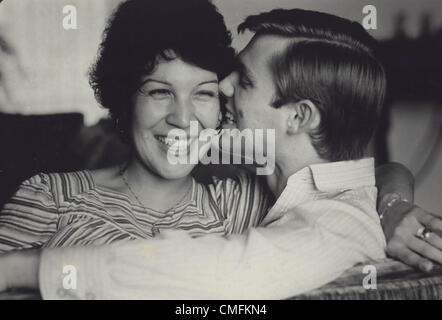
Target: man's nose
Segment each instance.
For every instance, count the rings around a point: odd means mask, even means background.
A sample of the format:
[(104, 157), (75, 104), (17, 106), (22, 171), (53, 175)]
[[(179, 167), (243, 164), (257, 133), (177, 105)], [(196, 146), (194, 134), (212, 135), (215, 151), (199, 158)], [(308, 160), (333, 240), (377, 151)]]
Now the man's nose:
[(222, 94), (227, 97), (233, 97), (234, 93), (234, 86), (236, 74), (236, 72), (232, 72), (232, 73), (222, 80), (219, 85), (219, 88)]
[(180, 100), (178, 101), (177, 101), (171, 106), (172, 108), (171, 112), (168, 115), (166, 119), (167, 123), (176, 127), (181, 128), (185, 128), (189, 127), (191, 118), (192, 111), (193, 107), (190, 102)]

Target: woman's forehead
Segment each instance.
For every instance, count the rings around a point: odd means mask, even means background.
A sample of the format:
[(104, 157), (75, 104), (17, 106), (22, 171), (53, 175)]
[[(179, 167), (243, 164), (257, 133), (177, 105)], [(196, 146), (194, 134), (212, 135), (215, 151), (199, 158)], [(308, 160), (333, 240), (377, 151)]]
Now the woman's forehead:
[(164, 82), (173, 83), (185, 83), (197, 85), (204, 83), (218, 82), (218, 78), (216, 73), (208, 70), (203, 69), (190, 63), (184, 61), (178, 57), (171, 60), (167, 60), (163, 59), (158, 60), (155, 68), (152, 73), (145, 77), (144, 76), (144, 80), (150, 79), (159, 80)]

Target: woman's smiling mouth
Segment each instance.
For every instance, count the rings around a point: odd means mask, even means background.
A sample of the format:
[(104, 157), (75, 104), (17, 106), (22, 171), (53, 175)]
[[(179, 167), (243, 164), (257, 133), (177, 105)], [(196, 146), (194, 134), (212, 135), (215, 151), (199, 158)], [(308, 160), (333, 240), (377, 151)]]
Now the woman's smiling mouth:
[(198, 138), (175, 139), (162, 135), (154, 135), (155, 139), (158, 141), (167, 148), (167, 152), (168, 150), (176, 155), (188, 154), (190, 151), (190, 147), (192, 143), (198, 139)]

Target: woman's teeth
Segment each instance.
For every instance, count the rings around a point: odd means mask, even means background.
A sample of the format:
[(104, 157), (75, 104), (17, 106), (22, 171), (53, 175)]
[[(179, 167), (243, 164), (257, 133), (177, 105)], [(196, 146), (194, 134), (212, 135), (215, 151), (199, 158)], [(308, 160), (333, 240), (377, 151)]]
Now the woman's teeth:
[(164, 136), (157, 136), (156, 134), (155, 138), (162, 143), (168, 146), (169, 147), (170, 147), (177, 142), (179, 142), (179, 140), (171, 139)]
[(160, 136), (156, 135), (155, 138), (156, 139), (160, 142), (167, 146), (172, 152), (177, 153), (181, 153), (184, 151), (186, 152), (192, 141), (192, 139), (185, 139), (187, 140), (181, 139), (172, 139), (168, 138), (165, 136)]

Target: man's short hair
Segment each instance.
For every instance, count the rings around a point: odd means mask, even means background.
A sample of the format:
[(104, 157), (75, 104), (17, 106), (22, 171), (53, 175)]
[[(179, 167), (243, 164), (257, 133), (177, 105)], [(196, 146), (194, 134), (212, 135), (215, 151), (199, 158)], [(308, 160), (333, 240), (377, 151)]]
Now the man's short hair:
[(238, 33), (248, 29), (257, 35), (276, 35), (293, 39), (286, 49), (272, 58), (270, 64), (276, 87), (276, 100), (274, 104), (275, 109), (286, 103), (311, 100), (320, 111), (321, 123), (315, 132), (311, 133), (312, 143), (321, 158), (331, 161), (341, 161), (361, 158), (373, 134), (384, 99), (386, 88), (386, 76), (382, 66), (375, 56), (376, 40), (358, 23), (329, 14), (298, 9), (288, 10), (279, 9), (249, 17), (238, 27)]

